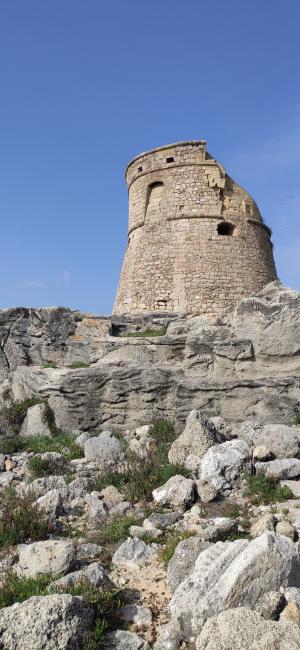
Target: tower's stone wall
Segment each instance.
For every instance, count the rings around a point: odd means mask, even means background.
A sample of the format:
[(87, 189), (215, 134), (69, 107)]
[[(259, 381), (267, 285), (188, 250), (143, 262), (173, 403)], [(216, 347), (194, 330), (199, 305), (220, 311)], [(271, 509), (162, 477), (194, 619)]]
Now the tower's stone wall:
[(114, 314), (163, 311), (169, 312), (200, 313), (215, 316), (223, 307), (255, 292), (277, 277), (274, 263), (269, 229), (264, 224), (257, 206), (249, 194), (232, 180), (225, 172), (224, 168), (206, 152), (204, 141), (192, 141), (163, 147), (140, 155), (129, 164), (126, 171), (126, 179), (129, 191), (129, 216), (128, 243), (114, 309)]

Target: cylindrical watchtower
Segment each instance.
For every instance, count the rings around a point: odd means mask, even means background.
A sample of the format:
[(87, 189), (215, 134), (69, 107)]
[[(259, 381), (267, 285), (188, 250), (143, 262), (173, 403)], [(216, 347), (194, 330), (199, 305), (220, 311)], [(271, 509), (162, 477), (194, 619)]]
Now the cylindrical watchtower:
[(256, 203), (248, 194), (226, 174), (224, 168), (206, 152), (205, 141), (190, 141), (165, 146), (143, 153), (131, 161), (126, 170), (126, 180), (129, 192), (129, 218), (128, 243), (114, 308), (114, 314), (154, 312), (196, 313), (215, 317), (222, 308), (258, 291), (277, 278), (270, 238), (270, 229), (264, 224)]

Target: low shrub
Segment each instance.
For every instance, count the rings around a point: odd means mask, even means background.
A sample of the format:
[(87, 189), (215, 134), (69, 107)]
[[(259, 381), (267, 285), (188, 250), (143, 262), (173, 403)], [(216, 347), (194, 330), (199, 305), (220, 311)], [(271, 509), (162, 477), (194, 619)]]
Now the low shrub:
[(50, 525), (43, 511), (37, 509), (33, 502), (33, 497), (30, 495), (20, 497), (13, 488), (9, 487), (4, 490), (0, 495), (0, 547), (12, 546), (29, 540), (34, 541), (47, 538), (51, 530)]
[(22, 440), (19, 436), (15, 435), (11, 436), (8, 436), (0, 437), (0, 453), (5, 454), (11, 454), (11, 455), (22, 449)]
[(74, 361), (70, 365), (66, 366), (70, 369), (75, 369), (86, 368), (90, 367), (90, 364), (85, 362), (79, 361)]
[(94, 612), (94, 625), (93, 629), (85, 635), (83, 647), (87, 650), (100, 650), (104, 636), (109, 630), (124, 628), (124, 621), (120, 618), (119, 613), (120, 608), (125, 604), (125, 600), (121, 591), (105, 589), (101, 591), (84, 582), (80, 585), (74, 586), (63, 591), (74, 596), (80, 597), (91, 606)]
[(56, 452), (64, 454), (65, 460), (70, 460), (82, 457), (84, 453), (81, 447), (76, 444), (73, 436), (59, 432), (51, 437), (45, 436), (29, 436), (21, 440), (22, 449), (35, 452), (35, 453)]
[(267, 504), (286, 501), (294, 497), (292, 491), (286, 486), (281, 486), (279, 478), (275, 476), (266, 476), (263, 474), (258, 474), (254, 475), (250, 474), (246, 477), (247, 487), (245, 492), (245, 496), (248, 496), (251, 502), (256, 505), (263, 504)]
[(153, 488), (154, 489), (163, 484), (176, 474), (180, 474), (187, 477), (190, 473), (182, 466), (178, 465), (174, 465), (168, 462), (168, 452), (171, 444), (176, 437), (172, 423), (166, 420), (161, 420), (157, 419), (152, 422), (150, 433), (156, 442), (156, 448), (148, 460), (140, 459), (137, 455), (127, 452), (127, 457), (128, 469), (122, 475), (118, 472), (109, 472), (94, 482), (93, 489), (100, 491), (108, 485), (113, 485), (120, 490), (127, 500), (134, 502), (151, 500)]
[(295, 417), (295, 424), (300, 424), (300, 412), (298, 412)]
[(129, 535), (129, 530), (132, 525), (138, 525), (137, 517), (133, 514), (126, 516), (117, 516), (109, 521), (106, 522), (105, 526), (96, 533), (93, 540), (100, 544), (115, 543), (126, 539)]
[(17, 602), (22, 602), (33, 596), (43, 596), (48, 594), (47, 588), (50, 582), (53, 581), (53, 576), (46, 574), (42, 574), (34, 578), (22, 577), (18, 577), (13, 571), (9, 571), (5, 578), (5, 582), (1, 585), (0, 596), (0, 608), (8, 607)]
[(42, 368), (46, 369), (48, 368), (52, 368), (56, 369), (57, 368), (57, 364), (56, 363), (52, 361), (47, 361), (49, 362), (45, 362), (42, 364)]
[(69, 470), (69, 466), (67, 461), (64, 458), (60, 459), (42, 458), (39, 456), (33, 456), (28, 463), (28, 467), (32, 479), (40, 478), (47, 476), (62, 475), (66, 474)]
[(28, 408), (37, 404), (41, 402), (41, 400), (37, 398), (30, 398), (25, 400), (12, 402), (9, 406), (4, 407), (1, 412), (1, 418), (5, 420), (10, 431), (17, 434), (20, 430), (23, 422), (26, 416)]

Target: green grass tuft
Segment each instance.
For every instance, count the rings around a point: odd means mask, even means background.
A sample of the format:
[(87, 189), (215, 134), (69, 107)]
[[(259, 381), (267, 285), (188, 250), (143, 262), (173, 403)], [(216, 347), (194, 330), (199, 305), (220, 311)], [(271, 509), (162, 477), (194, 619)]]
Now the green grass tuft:
[(33, 497), (29, 495), (20, 497), (13, 488), (9, 487), (4, 490), (0, 495), (0, 547), (9, 547), (29, 540), (34, 541), (47, 538), (51, 529), (48, 521), (43, 511), (37, 509), (33, 504)]
[(56, 369), (57, 367), (57, 366), (56, 362), (52, 361), (47, 361), (49, 362), (45, 362), (42, 364), (42, 368), (44, 369), (51, 368)]
[(298, 412), (295, 416), (295, 424), (300, 424), (300, 412)]
[(263, 474), (257, 474), (255, 475), (249, 475), (246, 477), (247, 485), (245, 496), (249, 497), (251, 502), (256, 505), (263, 504), (268, 504), (285, 501), (293, 498), (294, 496), (291, 490), (286, 486), (281, 486), (279, 478), (275, 476), (270, 476), (268, 477)]
[(90, 368), (90, 364), (85, 362), (79, 361), (74, 361), (70, 365), (66, 366), (70, 369)]
[(28, 451), (32, 451), (36, 453), (53, 452), (62, 453), (66, 460), (70, 460), (83, 457), (83, 449), (76, 444), (73, 436), (59, 432), (51, 437), (45, 436), (31, 436), (24, 438), (21, 442), (21, 448)]
[(22, 449), (22, 439), (18, 437), (20, 436), (15, 435), (11, 436), (8, 436), (0, 437), (0, 453), (13, 455), (14, 454)]
[(130, 514), (127, 516), (117, 516), (106, 523), (94, 536), (93, 540), (100, 544), (104, 544), (113, 543), (125, 540), (129, 535), (129, 530), (132, 525), (138, 525), (139, 522), (134, 514)]
[(129, 332), (120, 336), (124, 337), (158, 337), (163, 336), (166, 334), (167, 330), (167, 326), (166, 326), (159, 329), (152, 329), (148, 328), (143, 331), (139, 331)]
[(47, 588), (50, 582), (53, 581), (53, 576), (46, 574), (40, 575), (35, 578), (19, 577), (12, 571), (9, 571), (5, 578), (5, 582), (1, 585), (0, 596), (0, 608), (8, 607), (17, 602), (22, 602), (33, 596), (43, 596), (48, 594)]
[(64, 458), (60, 459), (44, 459), (39, 456), (33, 456), (28, 463), (28, 467), (32, 480), (38, 478), (47, 476), (62, 475), (68, 473), (69, 469), (68, 462)]

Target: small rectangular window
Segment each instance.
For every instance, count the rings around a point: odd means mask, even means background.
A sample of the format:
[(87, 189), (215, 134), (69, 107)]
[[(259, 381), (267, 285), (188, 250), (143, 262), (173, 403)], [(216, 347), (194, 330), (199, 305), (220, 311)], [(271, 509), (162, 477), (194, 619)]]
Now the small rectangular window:
[(166, 163), (170, 163), (174, 162), (174, 157), (167, 157), (166, 159)]
[(138, 166), (137, 173), (141, 173), (143, 169), (141, 165), (139, 168)]

